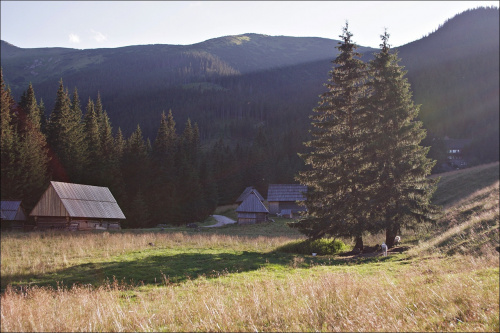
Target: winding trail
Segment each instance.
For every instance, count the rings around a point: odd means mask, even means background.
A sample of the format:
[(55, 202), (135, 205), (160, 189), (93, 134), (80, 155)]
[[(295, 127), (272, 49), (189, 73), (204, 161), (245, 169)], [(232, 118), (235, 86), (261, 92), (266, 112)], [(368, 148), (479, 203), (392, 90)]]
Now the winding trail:
[(218, 221), (216, 224), (209, 226), (204, 226), (204, 228), (221, 227), (228, 224), (233, 224), (237, 222), (227, 217), (220, 215), (211, 215)]

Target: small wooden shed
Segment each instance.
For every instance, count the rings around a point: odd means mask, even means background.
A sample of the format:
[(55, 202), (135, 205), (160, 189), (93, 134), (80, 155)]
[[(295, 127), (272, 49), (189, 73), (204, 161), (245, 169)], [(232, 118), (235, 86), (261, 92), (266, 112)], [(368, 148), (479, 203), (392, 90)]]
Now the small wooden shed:
[(22, 207), (22, 201), (2, 200), (0, 205), (0, 209), (1, 229), (24, 230), (26, 223), (26, 216)]
[(268, 188), (268, 193), (267, 200), (269, 204), (269, 212), (272, 214), (277, 214), (282, 212), (282, 210), (291, 210), (291, 213), (296, 213), (300, 211), (305, 211), (307, 208), (299, 203), (306, 200), (305, 194), (307, 191), (307, 186), (298, 184), (270, 184)]
[(236, 210), (238, 214), (238, 224), (252, 224), (266, 222), (269, 213), (267, 209), (263, 203), (255, 192), (256, 191), (251, 191), (240, 205)]
[(253, 191), (257, 196), (261, 202), (264, 202), (265, 199), (264, 198), (253, 186), (250, 186), (246, 188), (245, 189), (236, 201), (237, 204), (241, 204), (248, 195)]
[(108, 188), (95, 186), (51, 181), (49, 186), (29, 215), (34, 217), (36, 225), (39, 230), (52, 229), (86, 230), (99, 229), (120, 229), (120, 221), (126, 219), (118, 204)]

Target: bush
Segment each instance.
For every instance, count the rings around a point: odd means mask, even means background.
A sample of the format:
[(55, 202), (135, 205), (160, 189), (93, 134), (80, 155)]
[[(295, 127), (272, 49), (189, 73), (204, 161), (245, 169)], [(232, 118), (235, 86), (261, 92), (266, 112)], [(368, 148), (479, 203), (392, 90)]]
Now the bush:
[(288, 253), (303, 254), (309, 255), (312, 253), (316, 253), (319, 255), (331, 255), (339, 253), (348, 250), (348, 246), (340, 240), (328, 239), (322, 238), (324, 239), (296, 241), (288, 243), (278, 248), (277, 251), (282, 252)]

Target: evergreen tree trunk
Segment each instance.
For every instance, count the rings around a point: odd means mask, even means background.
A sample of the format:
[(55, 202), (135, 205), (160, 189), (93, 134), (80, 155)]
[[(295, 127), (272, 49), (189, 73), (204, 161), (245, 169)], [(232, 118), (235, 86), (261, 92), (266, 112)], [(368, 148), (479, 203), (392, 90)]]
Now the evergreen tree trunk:
[(399, 230), (399, 225), (395, 224), (393, 224), (386, 228), (386, 238), (385, 242), (388, 247), (388, 248), (392, 248), (394, 245), (395, 238), (398, 234)]
[(362, 236), (361, 235), (357, 235), (355, 238), (355, 249), (359, 249), (360, 252), (362, 252), (364, 248)]

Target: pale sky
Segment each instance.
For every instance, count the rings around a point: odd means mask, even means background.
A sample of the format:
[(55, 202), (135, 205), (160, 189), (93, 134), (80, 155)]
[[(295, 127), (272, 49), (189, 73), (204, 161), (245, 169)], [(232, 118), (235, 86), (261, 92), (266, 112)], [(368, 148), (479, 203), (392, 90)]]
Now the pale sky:
[(347, 19), (354, 42), (362, 46), (378, 47), (384, 28), (388, 29), (391, 45), (395, 47), (420, 39), (435, 30), (448, 19), (466, 10), (482, 6), (499, 7), (499, 1), (7, 1), (1, 0), (1, 39), (19, 47), (27, 48), (42, 47), (67, 47), (80, 49), (99, 48), (111, 48), (132, 45), (159, 44), (173, 44), (188, 45), (223, 36), (250, 33), (256, 33), (274, 36), (319, 37), (337, 39)]

